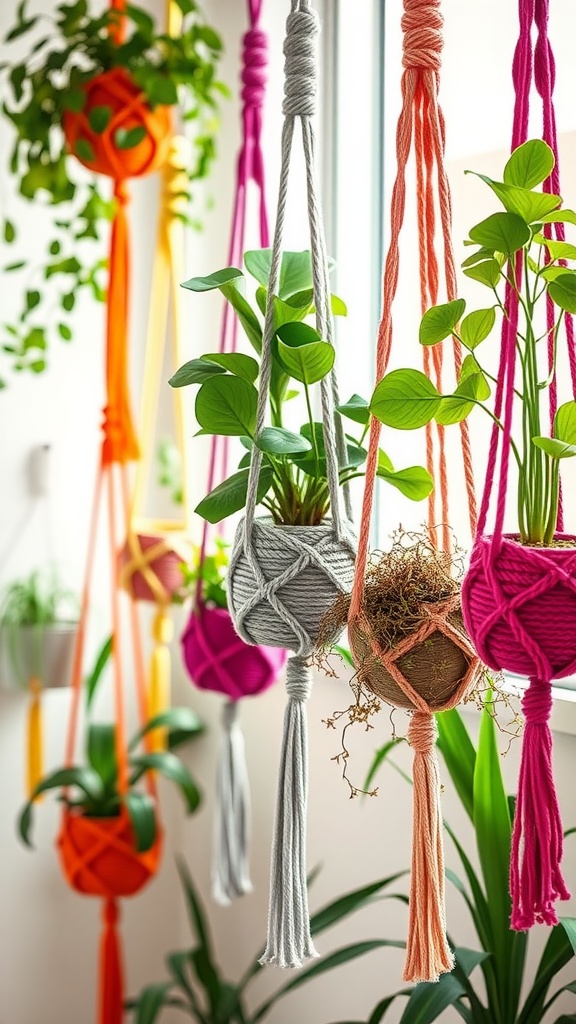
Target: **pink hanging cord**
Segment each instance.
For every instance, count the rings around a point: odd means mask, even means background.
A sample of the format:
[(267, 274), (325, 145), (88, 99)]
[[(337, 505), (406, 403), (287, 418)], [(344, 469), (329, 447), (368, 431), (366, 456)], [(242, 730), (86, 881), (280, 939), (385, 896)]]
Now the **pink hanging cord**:
[[(259, 191), (259, 243), (262, 248), (269, 247), (269, 232), (265, 193), (265, 177), (262, 144), (262, 114), (267, 78), (268, 56), (268, 37), (259, 24), (264, 0), (248, 0), (249, 27), (243, 38), (242, 91), (242, 139), (237, 164), (236, 184), (228, 259), (228, 266), (240, 266), (245, 246), (248, 184), (251, 180)], [(226, 480), (228, 464), (228, 438), (214, 436), (211, 443), (208, 478), (208, 492), (212, 491), (218, 480)], [(227, 302), (223, 312), (219, 351), (223, 353), (236, 351), (238, 320)], [(199, 558), (199, 571), (195, 597), (195, 606), (198, 611), (202, 606), (202, 584), (201, 569), (205, 559), (209, 536), (209, 524), (204, 520)]]

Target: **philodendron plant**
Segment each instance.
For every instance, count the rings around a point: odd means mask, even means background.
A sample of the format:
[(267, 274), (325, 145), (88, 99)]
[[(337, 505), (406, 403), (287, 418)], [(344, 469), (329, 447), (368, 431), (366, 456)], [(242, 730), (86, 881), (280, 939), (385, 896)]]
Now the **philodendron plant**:
[[(258, 500), (278, 525), (317, 525), (328, 515), (330, 505), (322, 424), (314, 417), (312, 387), (332, 372), (335, 351), (306, 320), (314, 313), (311, 261), (309, 251), (283, 253), (278, 293), (274, 297), (275, 323), (269, 405), (271, 423), (256, 436), (257, 390), (263, 334), (261, 319), (246, 297), (246, 279), (240, 269), (229, 268), (187, 281), (184, 286), (195, 293), (219, 289), (233, 309), (257, 357), (235, 352), (208, 354), (185, 364), (169, 381), (173, 388), (198, 383), (195, 411), (201, 434), (239, 437), (246, 450), (235, 473), (211, 491), (197, 506), (196, 512), (213, 524), (242, 509), (245, 505), (251, 448), (256, 444), (263, 454), (259, 483)], [(337, 412), (357, 427), (353, 434), (346, 433), (347, 458), (339, 473), (341, 485), (361, 475), (367, 453), (364, 443), (368, 428), (369, 413), (367, 401), (355, 393)], [(414, 501), (426, 498), (434, 485), (428, 472), (418, 465), (397, 471), (384, 451), (379, 454), (378, 475)], [(271, 249), (247, 252), (244, 257), (246, 270), (257, 282), (255, 302), (263, 316), (266, 308)], [(294, 402), (291, 421), (298, 423), (298, 404), (303, 408), (306, 419), (296, 431), (285, 426), (285, 410)], [(334, 315), (346, 315), (346, 305), (335, 295), (330, 296)]]
[[(426, 375), (414, 369), (397, 369), (385, 375), (374, 391), (369, 409), (383, 424), (404, 430), (422, 427), (433, 420), (445, 426), (462, 421), (478, 406), (492, 420), (497, 419), (488, 402), (495, 379), (486, 369), (477, 350), (502, 318), (510, 315), (505, 290), (510, 288), (517, 298), (520, 316), (516, 337), (516, 355), (521, 374), (515, 397), (521, 409), (521, 427), (510, 442), (518, 473), (517, 514), (520, 539), (523, 544), (549, 545), (553, 540), (558, 516), (560, 460), (576, 456), (576, 401), (569, 401), (558, 407), (550, 437), (546, 435), (547, 393), (557, 373), (557, 339), (565, 313), (576, 313), (576, 268), (568, 265), (576, 259), (576, 245), (549, 239), (545, 234), (547, 224), (576, 224), (576, 212), (562, 208), (562, 197), (540, 191), (538, 186), (549, 177), (555, 164), (552, 150), (542, 140), (530, 140), (515, 150), (506, 164), (501, 182), (479, 175), (505, 208), (472, 227), (465, 245), (478, 247), (461, 263), (466, 276), (484, 285), (492, 295), (489, 306), (466, 313), (466, 302), (461, 298), (429, 309), (420, 323), (419, 343), (431, 347), (453, 336), (468, 350), (454, 392), (442, 396)], [(550, 332), (545, 323), (546, 302), (552, 300), (555, 321)], [(552, 366), (545, 360), (548, 339), (552, 339)]]

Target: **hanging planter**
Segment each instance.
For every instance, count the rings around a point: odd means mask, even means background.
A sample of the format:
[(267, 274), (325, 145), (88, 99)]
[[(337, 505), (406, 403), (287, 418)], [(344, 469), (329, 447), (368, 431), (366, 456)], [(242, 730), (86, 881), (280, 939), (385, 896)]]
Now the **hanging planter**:
[(179, 543), (166, 536), (139, 533), (129, 533), (126, 544), (120, 555), (119, 561), (120, 573), (120, 584), (135, 600), (155, 603), (161, 606), (165, 606), (182, 597), (183, 581), (181, 567), (188, 559), (188, 546), (183, 540)]
[(162, 829), (155, 825), (155, 838), (151, 847), (141, 853), (138, 849), (132, 824), (125, 810), (113, 818), (101, 818), (87, 817), (72, 810), (64, 814), (61, 828), (57, 841), (58, 852), (63, 872), (69, 885), (81, 894), (113, 899), (129, 897), (138, 893), (157, 872), (162, 852)]
[(426, 536), (400, 535), (395, 540), (391, 550), (372, 562), (367, 572), (360, 614), (350, 622), (348, 635), (359, 681), (382, 700), (396, 707), (416, 711), (422, 702), (433, 712), (444, 710), (461, 701), (473, 687), (482, 671), (463, 624), (460, 602), (460, 585), (454, 574), (453, 561), (449, 553), (438, 551)]
[[(5, 103), (1, 109), (15, 135), (9, 166), (19, 194), (51, 211), (53, 226), (46, 253), (14, 259), (4, 271), (22, 276), (23, 309), (13, 323), (4, 324), (3, 352), (15, 369), (40, 373), (45, 368), (48, 350), (54, 338), (70, 342), (74, 333), (72, 311), (82, 290), (98, 301), (105, 301), (104, 271), (106, 266), (100, 240), (122, 195), (112, 198), (100, 179), (79, 171), (77, 160), (92, 171), (119, 181), (151, 173), (165, 162), (173, 133), (176, 110), (193, 126), (183, 177), (179, 184), (179, 217), (187, 223), (191, 184), (208, 173), (214, 156), (218, 100), (227, 91), (215, 76), (223, 45), (217, 32), (206, 23), (198, 4), (179, 3), (174, 10), (185, 12), (181, 30), (168, 35), (145, 9), (135, 4), (116, 3), (107, 10), (92, 11), (90, 3), (62, 3), (49, 15), (28, 16), (25, 5), (18, 5), (17, 18), (5, 40), (20, 45), (34, 31), (34, 44), (26, 55), (3, 65)], [(6, 217), (3, 224), (4, 240), (15, 247), (20, 243), (18, 223)], [(50, 23), (38, 41), (36, 31), (42, 21)]]

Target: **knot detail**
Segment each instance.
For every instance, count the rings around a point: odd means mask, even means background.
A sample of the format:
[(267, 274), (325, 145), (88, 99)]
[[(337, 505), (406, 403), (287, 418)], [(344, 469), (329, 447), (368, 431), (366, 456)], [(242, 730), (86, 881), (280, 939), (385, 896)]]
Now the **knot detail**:
[(228, 574), (228, 591), (230, 610), (238, 633), (248, 643), (283, 647), (306, 657), (310, 655), (318, 638), (321, 623), (339, 593), (349, 593), (352, 587), (355, 556), (355, 539), (349, 529), (342, 540), (337, 539), (332, 524), (328, 522), (315, 526), (276, 527), (271, 520), (264, 517), (255, 520), (247, 532), (243, 520), (238, 526)]
[(262, 29), (254, 28), (246, 32), (243, 38), (243, 65), (241, 75), (243, 86), (241, 94), (245, 106), (263, 107), (267, 77), (266, 71), (268, 63), (268, 36)]
[(469, 568), (462, 585), (462, 607), (465, 624), (482, 661), (494, 670), (505, 669), (527, 677), (549, 680), (569, 674), (576, 669), (576, 537), (558, 534), (557, 539), (573, 542), (574, 546), (539, 548), (524, 546), (513, 535), (505, 535), (497, 546), (490, 537), (479, 537), (473, 546)]
[(304, 701), (308, 699), (310, 695), (312, 686), (312, 680), (310, 667), (304, 658), (297, 656), (293, 656), (288, 659), (287, 667), (286, 690), (291, 700)]
[(433, 750), (436, 742), (437, 734), (437, 728), (435, 719), (433, 715), (416, 709), (411, 718), (408, 730), (408, 741), (410, 745), (416, 753), (424, 754)]
[(524, 694), (522, 700), (522, 708), (527, 724), (534, 725), (546, 725), (550, 717), (552, 709), (552, 692), (550, 682), (533, 677), (530, 681), (529, 685)]
[(314, 9), (292, 11), (287, 18), (287, 32), (284, 44), (285, 66), (285, 96), (283, 104), (283, 112), (286, 116), (297, 117), (309, 117), (314, 115), (316, 108), (316, 98), (318, 83), (316, 48), (319, 25), (318, 17)]
[(402, 64), (405, 69), (439, 71), (441, 64), (441, 54), (443, 46), (443, 39), (442, 35), (443, 19), (440, 13), (440, 0), (430, 0), (426, 4), (420, 0), (404, 0), (404, 13), (401, 20), (401, 26), (404, 34)]
[(238, 702), (233, 700), (229, 700), (223, 705), (221, 718), (223, 729), (227, 732), (229, 732), (238, 719)]

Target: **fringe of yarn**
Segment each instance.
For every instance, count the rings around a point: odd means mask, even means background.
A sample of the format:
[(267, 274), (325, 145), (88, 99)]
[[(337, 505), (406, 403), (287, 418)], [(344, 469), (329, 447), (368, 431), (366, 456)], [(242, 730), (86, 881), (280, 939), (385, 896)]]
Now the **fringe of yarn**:
[(220, 905), (228, 905), (232, 900), (252, 891), (248, 863), (249, 801), (249, 782), (245, 756), (244, 738), (238, 720), (238, 702), (229, 701), (224, 705), (222, 717), (223, 733), (217, 775), (215, 824), (215, 843), (213, 869), (213, 896)]

